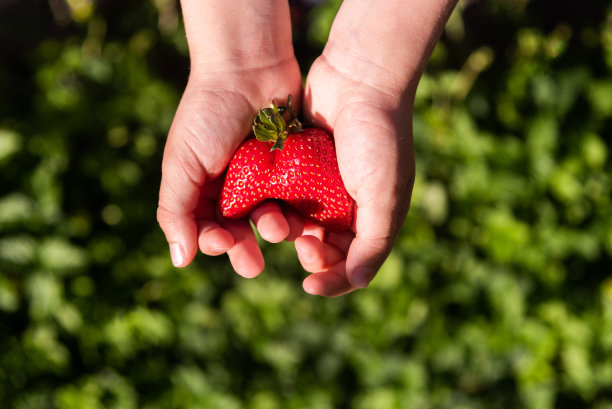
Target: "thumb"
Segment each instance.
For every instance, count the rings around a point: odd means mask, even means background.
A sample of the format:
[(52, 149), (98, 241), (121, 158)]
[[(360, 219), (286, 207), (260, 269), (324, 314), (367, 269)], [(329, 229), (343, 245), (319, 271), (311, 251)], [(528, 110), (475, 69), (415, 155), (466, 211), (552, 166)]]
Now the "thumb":
[[(366, 287), (374, 277), (377, 272), (390, 252), (394, 242), (398, 230), (393, 226), (391, 221), (385, 221), (383, 215), (383, 209), (380, 209), (375, 206), (364, 206), (358, 208), (356, 214), (356, 234), (349, 248), (346, 258), (346, 267), (347, 277), (349, 281), (354, 287), (361, 288)], [(369, 226), (364, 230), (361, 226)]]
[[(355, 236), (348, 250), (346, 258), (346, 269), (348, 281), (355, 287), (360, 288), (366, 287), (383, 264), (390, 252), (408, 211), (414, 177), (414, 172), (409, 172), (403, 180), (384, 189), (385, 184), (379, 183), (376, 188), (370, 188), (363, 186), (356, 198), (355, 225)], [(360, 197), (365, 197), (368, 199), (359, 201)]]
[(195, 212), (200, 196), (200, 189), (204, 182), (205, 173), (200, 163), (190, 149), (183, 149), (171, 144), (170, 138), (164, 153), (162, 165), (162, 175), (157, 213), (157, 220), (166, 237), (170, 250), (172, 262), (175, 267), (185, 267), (192, 261), (196, 254), (198, 248), (197, 239), (197, 227), (195, 217)]

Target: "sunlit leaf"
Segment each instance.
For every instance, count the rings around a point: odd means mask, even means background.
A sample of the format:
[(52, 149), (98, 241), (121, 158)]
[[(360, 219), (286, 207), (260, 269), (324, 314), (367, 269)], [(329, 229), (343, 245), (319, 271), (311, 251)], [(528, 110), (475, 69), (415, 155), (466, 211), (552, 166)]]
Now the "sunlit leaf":
[(53, 237), (42, 241), (38, 250), (41, 266), (46, 269), (56, 272), (62, 272), (68, 270), (74, 270), (86, 266), (87, 262), (87, 255), (84, 249), (80, 248), (61, 238)]
[(21, 147), (23, 142), (23, 138), (17, 133), (7, 129), (0, 129), (0, 165), (14, 154), (19, 151)]

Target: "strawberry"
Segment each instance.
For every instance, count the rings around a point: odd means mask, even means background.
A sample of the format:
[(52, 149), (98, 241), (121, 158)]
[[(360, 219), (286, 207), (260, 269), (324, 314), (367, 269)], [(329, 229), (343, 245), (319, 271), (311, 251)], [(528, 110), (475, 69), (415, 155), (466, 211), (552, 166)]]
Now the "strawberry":
[(220, 203), (222, 214), (229, 218), (240, 218), (245, 216), (255, 207), (266, 200), (277, 199), (286, 202), (303, 215), (330, 231), (341, 231), (349, 229), (352, 222), (354, 202), (346, 190), (339, 172), (334, 145), (331, 136), (324, 130), (317, 128), (302, 128), (291, 108), (291, 96), (287, 102), (287, 107), (278, 107), (272, 102), (269, 108), (260, 109), (254, 120), (253, 132), (256, 137), (247, 139), (236, 151), (228, 167), (221, 194)]

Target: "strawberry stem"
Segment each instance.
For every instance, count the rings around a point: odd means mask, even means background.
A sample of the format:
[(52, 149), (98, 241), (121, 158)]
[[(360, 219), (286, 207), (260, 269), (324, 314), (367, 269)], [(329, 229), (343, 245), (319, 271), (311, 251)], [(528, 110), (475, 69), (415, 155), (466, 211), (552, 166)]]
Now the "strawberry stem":
[(253, 132), (258, 140), (265, 142), (274, 142), (271, 150), (282, 149), (286, 140), (290, 133), (299, 132), (302, 130), (302, 126), (297, 118), (297, 114), (292, 108), (292, 98), (290, 94), (287, 99), (287, 106), (278, 106), (272, 101), (269, 107), (261, 108), (254, 118)]

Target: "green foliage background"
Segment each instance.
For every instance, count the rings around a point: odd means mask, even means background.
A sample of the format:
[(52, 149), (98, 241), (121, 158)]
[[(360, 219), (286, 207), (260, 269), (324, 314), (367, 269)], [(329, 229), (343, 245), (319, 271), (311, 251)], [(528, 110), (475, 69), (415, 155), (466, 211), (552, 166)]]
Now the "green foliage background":
[[(334, 300), (310, 296), (301, 291), (302, 272), (290, 244), (264, 246), (267, 269), (258, 279), (244, 280), (233, 273), (227, 259), (201, 256), (188, 269), (172, 269), (166, 245), (154, 218), (164, 140), (188, 74), (188, 57), (177, 4), (164, 0), (117, 2), (66, 1), (3, 2), (0, 13), (0, 407), (21, 409), (290, 408), (612, 408), (612, 166), (609, 158), (612, 136), (612, 8), (608, 2), (495, 0), (460, 3), (434, 53), (417, 93), (414, 122), (418, 170), (411, 210), (391, 256), (369, 288)], [(294, 3), (296, 51), (305, 69), (323, 46), (339, 0), (310, 8)]]

